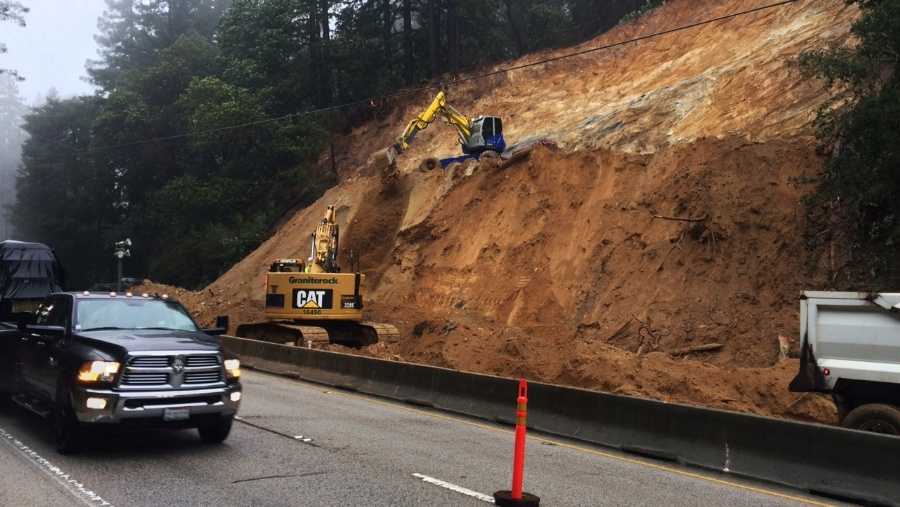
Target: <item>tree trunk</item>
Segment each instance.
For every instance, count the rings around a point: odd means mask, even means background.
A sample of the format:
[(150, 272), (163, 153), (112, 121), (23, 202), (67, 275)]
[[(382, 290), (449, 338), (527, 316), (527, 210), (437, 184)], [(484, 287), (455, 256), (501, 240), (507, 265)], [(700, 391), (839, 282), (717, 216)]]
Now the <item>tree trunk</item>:
[(167, 15), (170, 44), (174, 43), (180, 35), (187, 32), (190, 13), (186, 0), (169, 1)]
[(448, 70), (455, 73), (458, 69), (459, 63), (459, 39), (458, 22), (456, 0), (447, 0), (447, 18), (446, 22), (447, 26), (448, 42), (447, 46), (448, 64)]
[(322, 76), (321, 83), (325, 100), (324, 104), (329, 105), (333, 102), (335, 97), (333, 87), (333, 66), (331, 60), (330, 45), (331, 41), (330, 24), (330, 8), (331, 0), (319, 0), (319, 23), (321, 30), (321, 64)]
[(382, 33), (385, 68), (389, 70), (393, 68), (394, 54), (393, 56), (392, 38), (393, 18), (390, 0), (381, 0)]
[(404, 45), (404, 79), (405, 83), (409, 84), (413, 82), (415, 78), (415, 63), (413, 51), (412, 28), (412, 10), (411, 6), (412, 0), (403, 0), (403, 15), (404, 37), (403, 41)]
[(320, 78), (323, 74), (324, 68), (322, 60), (321, 41), (320, 28), (318, 10), (319, 6), (317, 1), (312, 1), (309, 6), (307, 30), (309, 38), (309, 46), (311, 70), (311, 74), (313, 81), (312, 88), (316, 104), (322, 107), (326, 102), (326, 97), (322, 86), (322, 82)]
[(429, 26), (429, 53), (431, 68), (430, 77), (437, 77), (440, 73), (440, 56), (439, 52), (440, 40), (440, 16), (438, 0), (428, 0)]
[(331, 0), (319, 0), (319, 7), (318, 11), (321, 30), (321, 36), (323, 41), (330, 41), (330, 12), (329, 14)]
[(520, 29), (517, 24), (511, 3), (511, 0), (504, 0), (504, 5), (505, 3), (507, 17), (509, 21), (511, 30), (513, 35), (513, 39), (516, 45), (517, 56), (521, 56), (525, 51), (524, 43)]

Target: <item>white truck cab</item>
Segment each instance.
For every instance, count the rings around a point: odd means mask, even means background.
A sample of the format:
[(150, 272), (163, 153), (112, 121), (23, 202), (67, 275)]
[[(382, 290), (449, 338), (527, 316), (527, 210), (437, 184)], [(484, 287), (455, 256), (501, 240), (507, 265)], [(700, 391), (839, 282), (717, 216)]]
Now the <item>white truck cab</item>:
[(801, 298), (801, 354), (800, 371), (790, 385), (792, 392), (822, 392), (831, 394), (837, 406), (842, 425), (851, 428), (900, 435), (900, 293), (875, 293), (806, 291)]

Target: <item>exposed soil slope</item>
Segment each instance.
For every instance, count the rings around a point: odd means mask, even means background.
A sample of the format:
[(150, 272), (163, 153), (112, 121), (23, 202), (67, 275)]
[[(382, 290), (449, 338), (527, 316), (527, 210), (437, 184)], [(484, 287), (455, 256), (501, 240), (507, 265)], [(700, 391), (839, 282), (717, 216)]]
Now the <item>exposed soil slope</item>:
[[(507, 141), (519, 142), (542, 137), (552, 139), (566, 150), (606, 148), (635, 153), (651, 153), (667, 145), (705, 137), (737, 136), (756, 142), (779, 139), (790, 133), (811, 134), (810, 124), (824, 97), (819, 83), (801, 77), (795, 61), (800, 52), (846, 38), (857, 9), (840, 0), (805, 0), (798, 3), (602, 51), (499, 75), (486, 80), (467, 81), (448, 88), (448, 100), (461, 111), (471, 114), (495, 114), (503, 117)], [(497, 67), (509, 67), (658, 32), (773, 3), (768, 0), (668, 0), (665, 5), (633, 23), (620, 26), (581, 46), (537, 53)], [(403, 100), (402, 108), (361, 126), (351, 137), (343, 167), (351, 172), (364, 165), (373, 150), (390, 145), (402, 127), (432, 99), (428, 92)], [(425, 157), (457, 153), (456, 138), (449, 127), (437, 125), (421, 133), (400, 165), (410, 171)], [(496, 70), (488, 67), (478, 73)]]
[[(404, 334), (399, 344), (377, 344), (362, 353), (500, 374), (524, 374), (536, 379), (676, 401), (818, 420), (833, 419), (833, 408), (818, 397), (792, 395), (785, 390), (797, 363), (779, 359), (779, 334), (792, 338), (796, 348), (797, 296), (802, 289), (823, 286), (824, 279), (807, 266), (802, 198), (809, 192), (823, 164), (815, 153), (811, 122), (826, 97), (820, 84), (801, 78), (793, 62), (799, 52), (845, 38), (856, 11), (841, 0), (812, 0), (645, 42), (453, 87), (449, 92), (452, 103), (465, 112), (503, 115), (508, 142), (547, 137), (559, 148), (539, 146), (529, 158), (500, 169), (495, 159), (428, 173), (413, 170), (423, 157), (455, 153), (455, 136), (440, 124), (420, 134), (413, 149), (400, 157), (400, 179), (388, 186), (365, 164), (373, 150), (386, 146), (429, 97), (415, 97), (385, 118), (362, 125), (347, 141), (339, 167), (345, 179), (315, 204), (299, 212), (257, 250), (201, 293), (178, 293), (204, 320), (228, 312), (234, 324), (261, 318), (264, 272), (272, 258), (300, 256), (306, 251), (308, 236), (328, 204), (337, 204), (343, 247), (361, 252), (370, 292), (369, 318), (396, 323)], [(645, 18), (618, 28), (583, 46), (591, 47), (769, 3), (764, 1), (671, 0)], [(514, 65), (574, 50), (568, 49), (529, 56)], [(692, 346), (721, 344), (714, 352), (687, 352)]]

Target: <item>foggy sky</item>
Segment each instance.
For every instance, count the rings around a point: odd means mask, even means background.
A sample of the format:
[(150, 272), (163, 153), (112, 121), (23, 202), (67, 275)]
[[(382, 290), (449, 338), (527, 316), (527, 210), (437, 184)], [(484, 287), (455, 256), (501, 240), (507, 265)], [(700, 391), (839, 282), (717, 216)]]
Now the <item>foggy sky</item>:
[(7, 45), (8, 53), (0, 55), (0, 68), (16, 69), (26, 80), (19, 83), (21, 95), (27, 103), (33, 104), (37, 97), (46, 95), (50, 87), (55, 87), (61, 96), (68, 96), (93, 93), (93, 87), (82, 79), (86, 76), (85, 64), (88, 59), (97, 59), (96, 46), (93, 37), (97, 30), (97, 21), (106, 5), (105, 0), (18, 0), (31, 10), (26, 16), (27, 27), (22, 28), (11, 22), (0, 23), (0, 40)]

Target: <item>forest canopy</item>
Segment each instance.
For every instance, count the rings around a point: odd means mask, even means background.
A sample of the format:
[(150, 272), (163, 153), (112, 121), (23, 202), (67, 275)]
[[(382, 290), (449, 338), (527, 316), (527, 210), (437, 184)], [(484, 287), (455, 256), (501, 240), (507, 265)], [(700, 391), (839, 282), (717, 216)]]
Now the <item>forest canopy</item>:
[(94, 95), (61, 100), (53, 97), (26, 116), (24, 130), (28, 133), (17, 183), (18, 198), (10, 217), (22, 238), (52, 244), (68, 268), (70, 288), (82, 288), (114, 278), (113, 244), (127, 237), (134, 243), (125, 274), (188, 287), (200, 287), (216, 278), (265, 239), (283, 214), (312, 202), (337, 179), (329, 165), (317, 163), (324, 149), (351, 126), (352, 109), (310, 116), (295, 113), (357, 101), (540, 49), (583, 41), (615, 25), (626, 14), (661, 3), (653, 0), (208, 0), (107, 0), (107, 8), (99, 23), (99, 56), (86, 70), (97, 91)]

